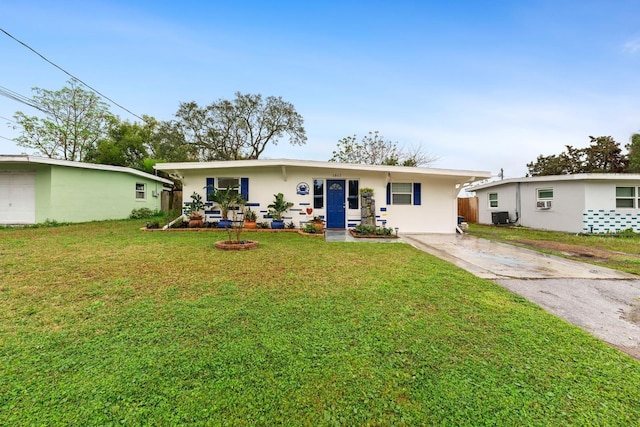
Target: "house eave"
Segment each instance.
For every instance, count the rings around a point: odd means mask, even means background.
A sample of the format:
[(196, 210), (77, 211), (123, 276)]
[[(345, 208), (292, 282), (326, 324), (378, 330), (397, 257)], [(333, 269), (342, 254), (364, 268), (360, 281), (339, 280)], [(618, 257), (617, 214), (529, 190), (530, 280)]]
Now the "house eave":
[(491, 173), (487, 171), (475, 171), (400, 166), (378, 165), (368, 165), (306, 160), (278, 159), (268, 160), (246, 160), (224, 161), (168, 163), (158, 163), (153, 167), (157, 170), (161, 170), (180, 177), (184, 171), (192, 170), (215, 169), (251, 168), (262, 167), (279, 167), (286, 178), (288, 167), (295, 167), (325, 169), (378, 172), (388, 174), (400, 174), (427, 175), (433, 177), (440, 177), (454, 180), (459, 185), (468, 184), (480, 180), (491, 178)]
[(18, 163), (35, 164), (40, 164), (60, 166), (88, 169), (119, 172), (125, 173), (142, 177), (166, 184), (173, 185), (172, 181), (128, 167), (117, 166), (79, 162), (26, 155), (0, 155), (0, 164)]
[(588, 173), (586, 174), (558, 175), (553, 175), (530, 177), (513, 178), (489, 182), (472, 186), (466, 191), (474, 191), (487, 189), (497, 187), (504, 185), (519, 183), (540, 183), (559, 182), (582, 181), (640, 181), (640, 174), (614, 173)]

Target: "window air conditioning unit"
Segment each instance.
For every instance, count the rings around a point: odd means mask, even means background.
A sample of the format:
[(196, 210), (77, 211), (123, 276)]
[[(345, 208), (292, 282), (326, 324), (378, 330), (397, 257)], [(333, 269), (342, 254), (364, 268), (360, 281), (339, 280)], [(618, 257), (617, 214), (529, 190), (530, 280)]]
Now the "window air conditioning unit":
[(552, 206), (552, 201), (550, 200), (546, 200), (544, 201), (538, 201), (537, 204), (537, 208), (540, 209), (550, 209)]

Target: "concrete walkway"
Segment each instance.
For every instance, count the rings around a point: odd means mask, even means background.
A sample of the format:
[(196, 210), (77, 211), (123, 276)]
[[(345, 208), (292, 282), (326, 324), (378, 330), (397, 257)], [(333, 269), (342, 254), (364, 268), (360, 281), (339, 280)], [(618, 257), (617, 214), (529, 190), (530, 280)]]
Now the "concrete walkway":
[(640, 360), (640, 277), (630, 274), (545, 254), (511, 245), (480, 239), (467, 235), (401, 234), (402, 240), (418, 248), (458, 266), (482, 278), (489, 279), (575, 325)]
[(356, 238), (351, 235), (348, 230), (338, 230), (327, 229), (325, 232), (325, 241), (330, 242), (348, 242), (371, 243), (399, 243), (403, 241), (398, 238), (369, 238), (371, 237), (363, 238)]

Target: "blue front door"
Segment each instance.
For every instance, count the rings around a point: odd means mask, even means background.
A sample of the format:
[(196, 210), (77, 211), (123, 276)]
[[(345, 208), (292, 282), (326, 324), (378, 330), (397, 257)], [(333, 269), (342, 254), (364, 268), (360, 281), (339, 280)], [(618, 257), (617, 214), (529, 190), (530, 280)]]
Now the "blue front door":
[(327, 180), (327, 209), (326, 228), (345, 229), (345, 180)]

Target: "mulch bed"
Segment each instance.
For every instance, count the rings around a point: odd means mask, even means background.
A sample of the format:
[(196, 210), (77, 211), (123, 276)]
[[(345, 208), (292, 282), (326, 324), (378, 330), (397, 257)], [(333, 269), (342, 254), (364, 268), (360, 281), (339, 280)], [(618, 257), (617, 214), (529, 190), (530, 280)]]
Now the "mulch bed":
[[(153, 232), (228, 232), (230, 229), (212, 228), (191, 228), (183, 227), (163, 229), (161, 228), (149, 228), (143, 227), (140, 231)], [(268, 233), (287, 232), (298, 232), (298, 229), (246, 229), (242, 228), (242, 233), (249, 232), (264, 232)]]
[(298, 234), (305, 236), (316, 237), (324, 237), (324, 231), (319, 233), (307, 233), (302, 230), (298, 230)]
[(394, 235), (377, 235), (373, 234), (369, 235), (357, 234), (353, 229), (349, 229), (350, 234), (355, 238), (364, 238), (389, 239), (395, 239), (398, 237)]
[(257, 249), (259, 245), (258, 241), (249, 240), (237, 241), (232, 241), (227, 240), (215, 242), (215, 248), (220, 250), (235, 251), (246, 250)]

